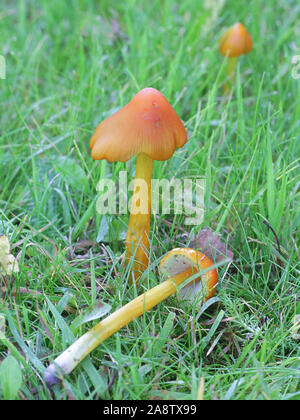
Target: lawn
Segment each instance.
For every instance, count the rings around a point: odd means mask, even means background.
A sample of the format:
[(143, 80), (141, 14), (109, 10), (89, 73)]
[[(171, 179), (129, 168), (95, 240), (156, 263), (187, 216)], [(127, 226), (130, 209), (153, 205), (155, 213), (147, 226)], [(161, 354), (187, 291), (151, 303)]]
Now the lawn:
[[(19, 272), (12, 275), (0, 275), (0, 398), (33, 399), (180, 400), (202, 399), (300, 400), (300, 347), (292, 320), (300, 311), (299, 297), (300, 215), (300, 68), (300, 3), (295, 0), (237, 2), (233, 0), (136, 1), (102, 0), (39, 1), (35, 0), (2, 0), (0, 11), (0, 54), (6, 62), (6, 78), (0, 78), (0, 233), (9, 239), (12, 253), (18, 262)], [(186, 214), (157, 214), (151, 218), (151, 246), (150, 263), (138, 286), (129, 284), (130, 271), (124, 264), (124, 239), (129, 214), (103, 215), (96, 212), (97, 184), (101, 178), (118, 182), (120, 171), (126, 171), (130, 182), (134, 178), (135, 157), (126, 162), (93, 161), (90, 153), (89, 142), (96, 126), (127, 103), (143, 87), (154, 87), (163, 93), (182, 120), (188, 135), (188, 142), (167, 161), (154, 162), (154, 179), (202, 177), (205, 181), (204, 217), (200, 225), (185, 225)], [(119, 308), (161, 281), (157, 267), (162, 257), (173, 248), (186, 247), (200, 229), (211, 229), (233, 253), (233, 261), (218, 266), (219, 284), (214, 298), (200, 308), (180, 301), (174, 295), (111, 336), (61, 383), (49, 389), (43, 378), (44, 369), (78, 337), (98, 322), (98, 318)], [(227, 101), (221, 96), (227, 60), (219, 53), (218, 42), (224, 30), (239, 20), (245, 25), (252, 36), (254, 50), (240, 58), (231, 97)]]

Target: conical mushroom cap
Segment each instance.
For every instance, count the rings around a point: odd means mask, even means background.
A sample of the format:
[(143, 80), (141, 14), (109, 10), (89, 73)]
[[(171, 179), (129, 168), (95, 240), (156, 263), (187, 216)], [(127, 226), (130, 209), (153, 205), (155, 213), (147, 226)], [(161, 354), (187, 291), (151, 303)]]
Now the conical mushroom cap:
[(243, 54), (248, 54), (252, 49), (252, 40), (250, 35), (246, 29), (242, 24), (238, 22), (226, 31), (221, 38), (219, 44), (219, 49), (221, 54), (227, 56), (231, 58), (233, 57), (237, 57)]
[(153, 88), (145, 88), (134, 96), (130, 102), (114, 114), (102, 121), (96, 129), (91, 139), (90, 144), (92, 158), (98, 160), (106, 159), (111, 162), (118, 161), (127, 161), (132, 157), (139, 153), (144, 153), (152, 159), (161, 161), (169, 159), (173, 154), (177, 147), (181, 147), (187, 142), (187, 135), (184, 127), (180, 119), (172, 107), (164, 96), (160, 92)]

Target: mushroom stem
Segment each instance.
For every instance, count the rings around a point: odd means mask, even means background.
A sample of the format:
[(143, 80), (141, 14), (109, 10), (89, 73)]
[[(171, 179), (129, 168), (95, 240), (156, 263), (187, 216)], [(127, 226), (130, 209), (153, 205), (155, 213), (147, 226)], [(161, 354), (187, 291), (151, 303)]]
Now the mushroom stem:
[(50, 364), (45, 372), (45, 379), (48, 386), (52, 386), (60, 381), (64, 375), (68, 374), (93, 350), (101, 343), (130, 322), (155, 306), (159, 303), (167, 298), (175, 292), (178, 286), (190, 277), (193, 273), (193, 269), (189, 269), (184, 272), (177, 275), (161, 283), (133, 300), (113, 313), (95, 326), (76, 341)]
[(132, 274), (130, 281), (138, 283), (141, 275), (148, 266), (149, 254), (150, 210), (151, 212), (151, 185), (153, 166), (153, 160), (144, 153), (137, 154), (136, 173), (134, 184), (134, 190), (132, 198), (129, 225), (126, 238), (126, 260), (128, 264), (132, 256), (134, 258)]
[(238, 59), (238, 57), (230, 57), (229, 56), (226, 70), (226, 74), (227, 76), (226, 81), (223, 87), (223, 95), (225, 96), (229, 96), (232, 90), (232, 89), (234, 82), (237, 65)]

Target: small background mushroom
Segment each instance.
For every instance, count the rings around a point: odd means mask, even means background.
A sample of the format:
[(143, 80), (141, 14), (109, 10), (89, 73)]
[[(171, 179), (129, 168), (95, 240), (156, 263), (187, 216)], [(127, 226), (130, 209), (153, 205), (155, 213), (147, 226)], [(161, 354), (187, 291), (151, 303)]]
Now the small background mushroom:
[(228, 58), (227, 68), (226, 70), (227, 76), (227, 80), (224, 86), (223, 91), (224, 96), (230, 94), (234, 80), (237, 64), (238, 57), (243, 54), (248, 54), (252, 49), (252, 41), (251, 37), (249, 33), (246, 29), (244, 25), (239, 22), (237, 22), (224, 33), (221, 38), (219, 42), (219, 49), (221, 54)]

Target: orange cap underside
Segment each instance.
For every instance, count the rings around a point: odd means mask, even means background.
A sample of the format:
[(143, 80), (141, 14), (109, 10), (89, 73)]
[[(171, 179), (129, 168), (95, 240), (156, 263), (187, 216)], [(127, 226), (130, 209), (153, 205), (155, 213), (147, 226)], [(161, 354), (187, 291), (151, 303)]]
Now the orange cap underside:
[(240, 23), (236, 23), (236, 24), (227, 30), (223, 35), (220, 40), (219, 46), (220, 48), (220, 53), (229, 57), (237, 57), (243, 54), (248, 54), (252, 49), (252, 40), (250, 35), (244, 26)]
[(144, 153), (154, 160), (167, 160), (172, 156), (177, 146), (181, 147), (187, 142), (187, 137), (185, 129), (181, 121), (176, 113), (165, 97), (158, 90), (151, 88), (145, 88), (135, 95), (131, 101), (121, 109), (111, 116), (102, 121), (98, 126), (95, 131), (90, 142), (90, 147), (92, 150), (92, 158), (97, 160), (106, 159), (111, 162), (116, 161), (127, 161), (132, 157), (139, 153)]
[[(166, 255), (161, 261), (160, 266), (172, 256), (178, 256), (183, 255), (189, 259), (195, 265), (190, 267), (186, 270), (176, 276), (178, 280), (182, 277), (188, 278), (191, 277), (197, 273), (199, 269), (204, 270), (212, 266), (213, 266), (213, 262), (206, 256), (199, 251), (189, 248), (175, 248)], [(210, 299), (215, 293), (218, 282), (218, 275), (216, 269), (213, 268), (200, 277), (205, 278), (206, 289), (207, 293), (206, 292), (205, 300)]]

